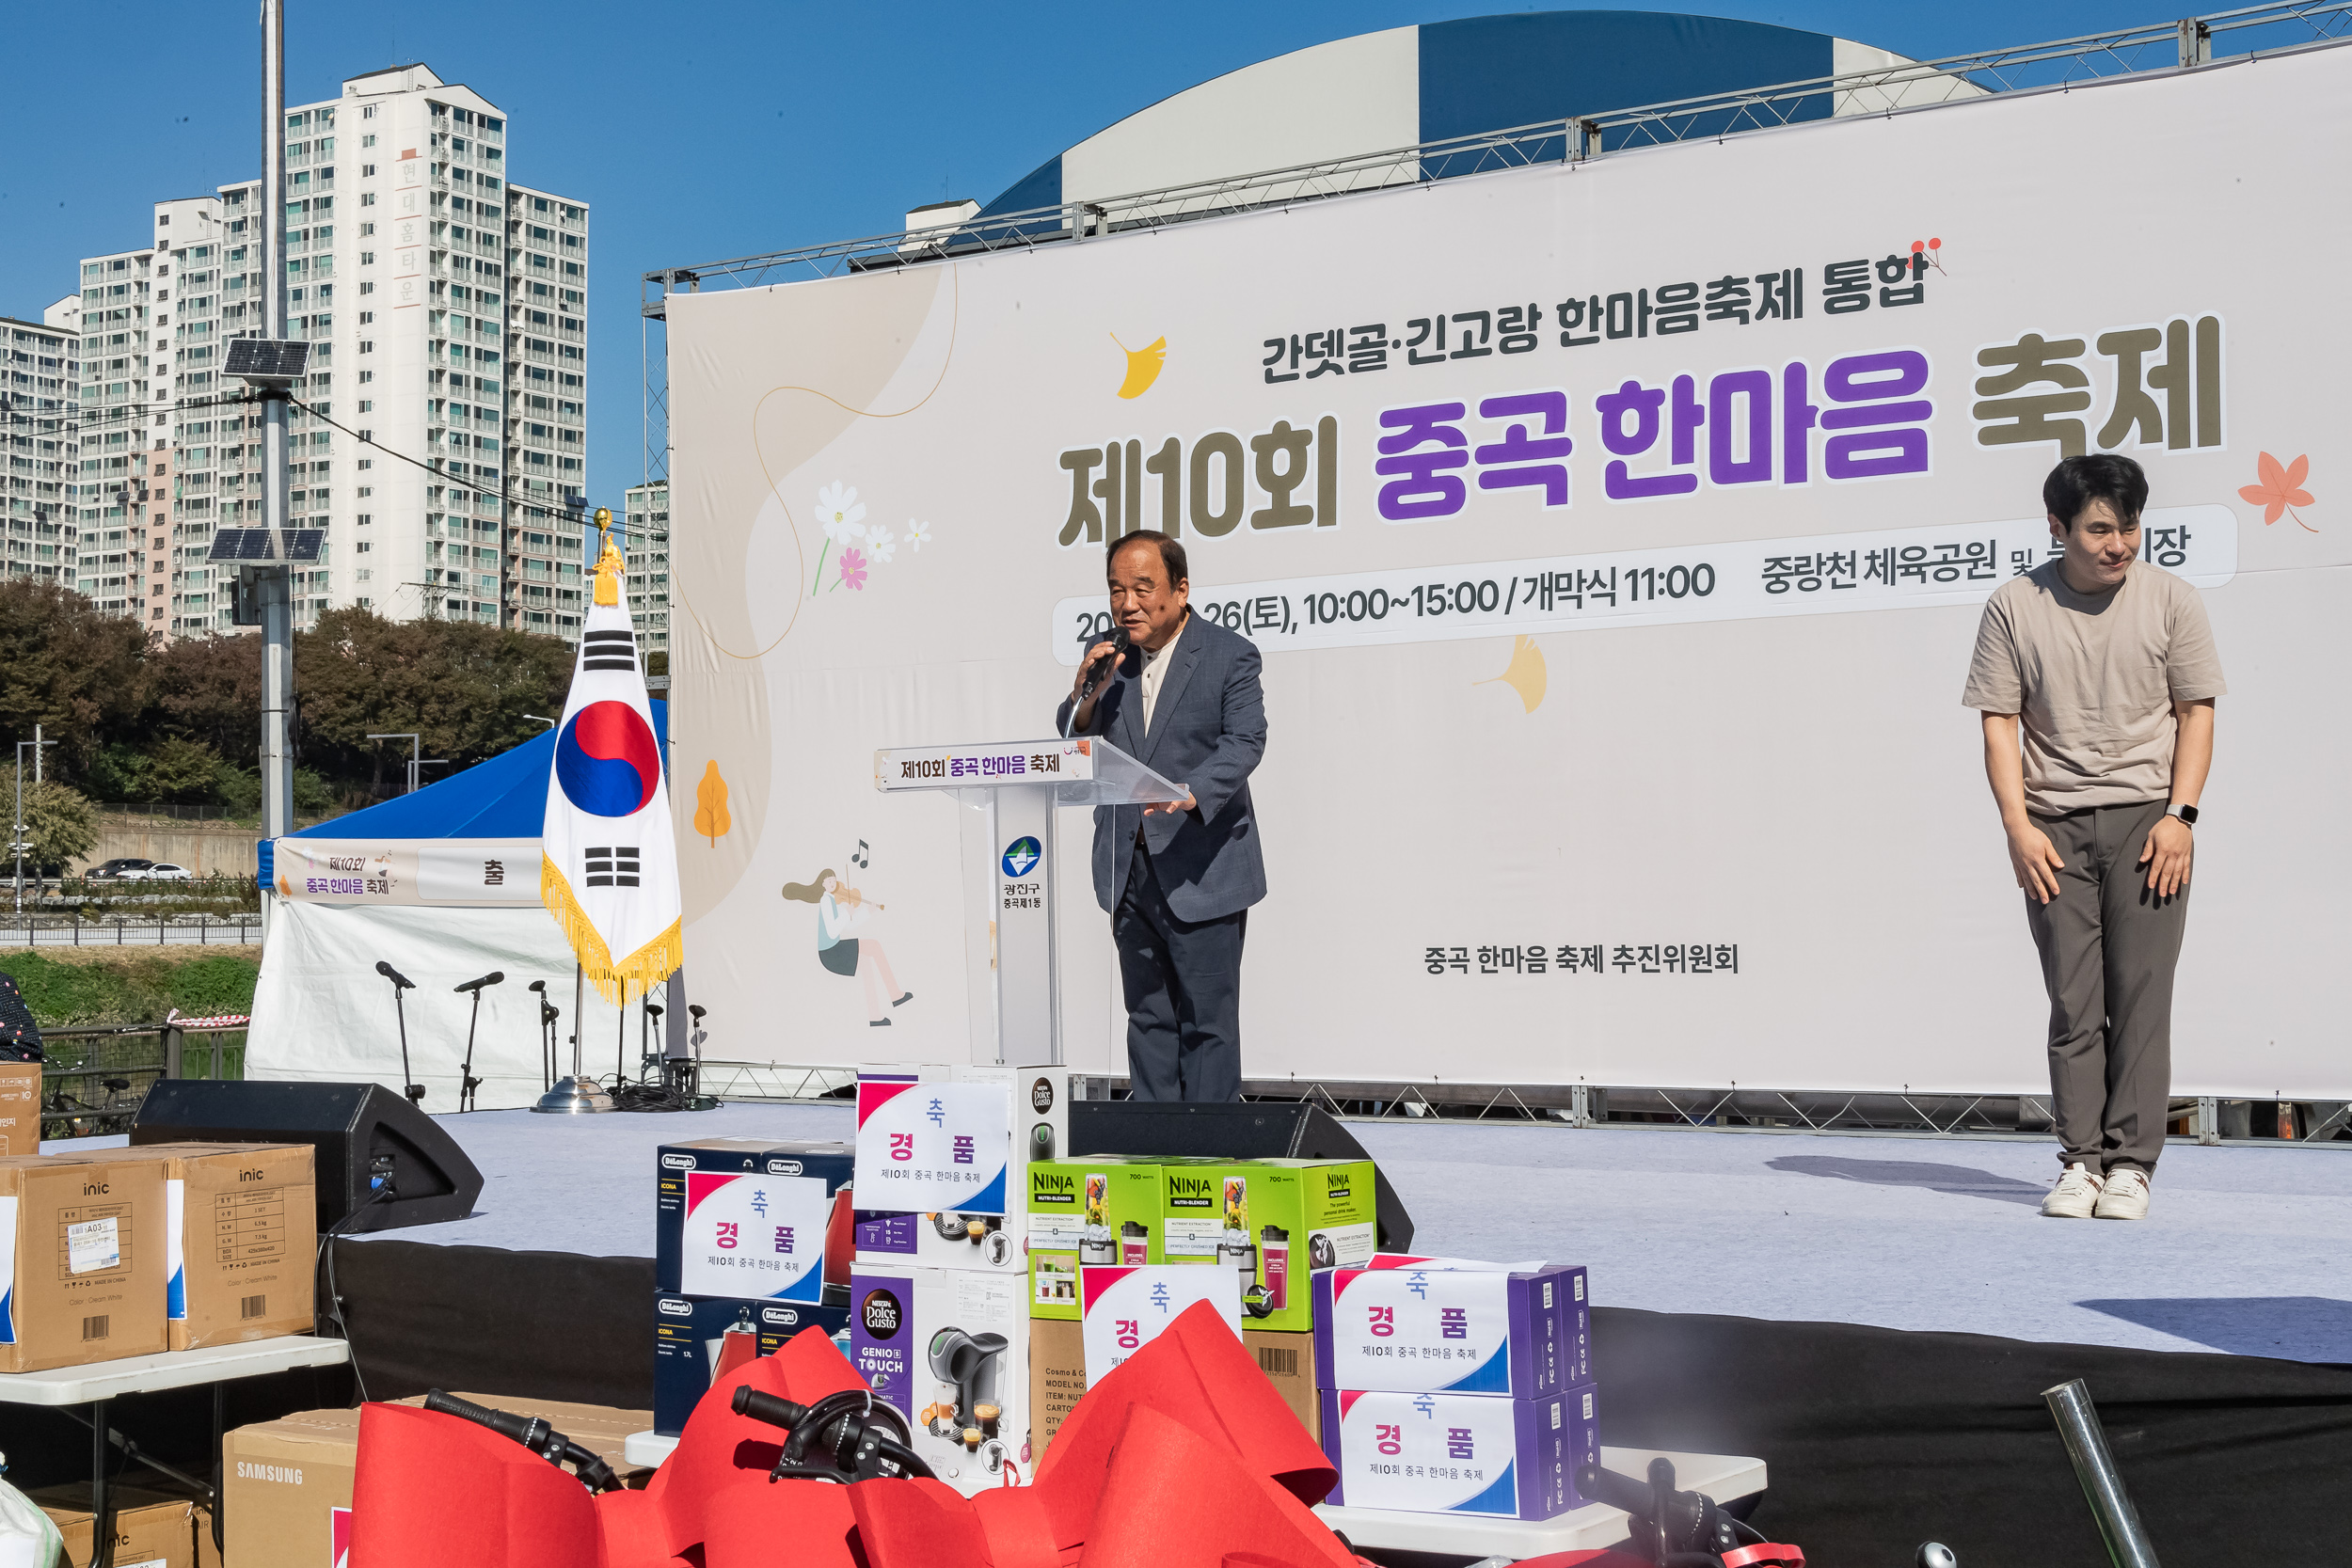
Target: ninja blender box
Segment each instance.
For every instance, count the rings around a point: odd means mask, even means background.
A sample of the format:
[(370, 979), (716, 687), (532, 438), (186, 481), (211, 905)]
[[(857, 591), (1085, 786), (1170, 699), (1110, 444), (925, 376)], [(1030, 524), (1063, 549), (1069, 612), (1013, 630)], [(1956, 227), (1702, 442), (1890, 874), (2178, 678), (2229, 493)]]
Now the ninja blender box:
[(861, 1069), (858, 1084), (856, 1256), (860, 1266), (958, 1269), (1018, 1276), (1026, 1270), (1020, 1189), (1031, 1145), (1041, 1141), (1033, 1129), (1016, 1140), (1015, 1123), (1036, 1121), (1046, 1150), (1055, 1146), (1057, 1125), (1066, 1129), (1069, 1074), (1049, 1069), (945, 1066)]
[(967, 1496), (1009, 1483), (1025, 1484), (1032, 1475), (1029, 1412), (1028, 1326), (1022, 1278), (961, 1269), (878, 1268), (861, 1264), (853, 1274), (850, 1316), (850, 1359), (876, 1394), (907, 1418), (916, 1451), (939, 1480)]
[(1420, 1513), (1447, 1513), (1543, 1521), (1583, 1504), (1573, 1480), (1579, 1465), (1598, 1463), (1595, 1386), (1586, 1382), (1538, 1399), (1404, 1391), (1324, 1391), (1320, 1439), (1340, 1478), (1324, 1501), (1333, 1505)]
[(1165, 1261), (1233, 1267), (1244, 1276), (1243, 1304), (1251, 1327), (1304, 1333), (1313, 1327), (1309, 1271), (1359, 1265), (1373, 1258), (1375, 1243), (1374, 1168), (1372, 1161), (1263, 1160), (1241, 1162), (1164, 1162), (1162, 1168), (1161, 1244)]
[(812, 1328), (830, 1337), (839, 1337), (848, 1322), (848, 1308), (765, 1299), (703, 1298), (657, 1290), (655, 1301), (654, 1431), (660, 1435), (677, 1436), (695, 1407), (712, 1385), (757, 1356), (771, 1354), (794, 1337)]
[(824, 1248), (835, 1197), (850, 1181), (853, 1166), (852, 1146), (837, 1142), (779, 1142), (760, 1139), (715, 1138), (663, 1145), (658, 1154), (656, 1284), (674, 1293), (706, 1297), (769, 1298), (818, 1304), (824, 1300)]
[(1590, 1380), (1590, 1307), (1582, 1266), (1480, 1265), (1449, 1259), (1383, 1258), (1368, 1268), (1340, 1268), (1312, 1275), (1315, 1354), (1319, 1386), (1358, 1390), (1474, 1393), (1527, 1400)]
[(1076, 1323), (1081, 1317), (1078, 1269), (1083, 1265), (1155, 1264), (1163, 1261), (1159, 1242), (1162, 1170), (1156, 1164), (1091, 1155), (1084, 1159), (1033, 1162), (1027, 1174), (1028, 1316)]

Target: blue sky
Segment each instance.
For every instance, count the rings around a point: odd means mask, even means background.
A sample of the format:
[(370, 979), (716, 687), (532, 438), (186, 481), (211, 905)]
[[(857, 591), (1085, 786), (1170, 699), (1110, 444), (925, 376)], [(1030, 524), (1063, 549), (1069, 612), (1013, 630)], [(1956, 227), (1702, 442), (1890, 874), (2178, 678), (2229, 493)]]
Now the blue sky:
[[(596, 2), (428, 8), (394, 24), (376, 8), (291, 1), (286, 42), (290, 103), (334, 98), (344, 76), (412, 59), (475, 87), (510, 113), (514, 178), (592, 202), (590, 497), (618, 510), (621, 490), (642, 475), (638, 275), (649, 269), (895, 230), (907, 208), (949, 197), (987, 199), (1066, 147), (1152, 102), (1226, 71), (1334, 38), (1406, 24), (1491, 13), (1501, 7), (1385, 0), (1343, 4), (750, 6), (707, 3), (664, 12)], [(259, 172), (259, 47), (255, 0), (139, 1), (104, 7), (24, 6), (8, 16), (9, 132), (0, 162), (0, 313), (29, 318), (74, 286), (76, 259), (141, 243), (151, 199), (201, 193)], [(1627, 4), (1613, 8), (1690, 10), (1837, 34), (1924, 58), (2147, 24), (2180, 13), (2147, 0), (1994, 0), (1970, 4)]]

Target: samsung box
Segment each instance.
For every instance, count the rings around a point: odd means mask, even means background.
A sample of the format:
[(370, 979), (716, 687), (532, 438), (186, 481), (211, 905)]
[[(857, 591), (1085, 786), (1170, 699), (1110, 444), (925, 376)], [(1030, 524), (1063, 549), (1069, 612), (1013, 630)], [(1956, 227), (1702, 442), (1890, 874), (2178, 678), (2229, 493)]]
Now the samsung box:
[[(223, 1437), (222, 1461), (226, 1563), (241, 1568), (342, 1568), (348, 1564), (360, 1410), (325, 1408), (234, 1429)], [(627, 1435), (644, 1431), (652, 1417), (644, 1411), (457, 1391), (456, 1397), (487, 1408), (546, 1418), (554, 1428), (605, 1460), (629, 1487), (641, 1488), (649, 1472), (634, 1471), (624, 1454)], [(398, 1402), (421, 1405), (420, 1396)], [(119, 1551), (117, 1568), (126, 1568)]]
[(1027, 1173), (1028, 1311), (1031, 1317), (1076, 1322), (1081, 1317), (1077, 1273), (1081, 1266), (1155, 1264), (1164, 1261), (1159, 1244), (1162, 1172), (1158, 1164), (1092, 1156), (1080, 1160), (1031, 1162)]
[(658, 1157), (656, 1284), (660, 1290), (694, 1296), (774, 1299), (818, 1304), (823, 1300), (825, 1243), (835, 1195), (851, 1181), (853, 1148), (844, 1143), (711, 1138), (661, 1146)]
[(770, 1299), (707, 1298), (658, 1291), (654, 1303), (655, 1352), (653, 1431), (675, 1437), (714, 1382), (758, 1355), (771, 1354), (789, 1339), (811, 1327), (830, 1337), (838, 1336), (847, 1323), (848, 1308)]
[(1391, 1391), (1324, 1391), (1321, 1441), (1340, 1478), (1325, 1501), (1334, 1505), (1422, 1513), (1448, 1513), (1535, 1520), (1550, 1518), (1582, 1504), (1573, 1481), (1579, 1465), (1599, 1463), (1594, 1385), (1582, 1383), (1544, 1398), (1520, 1400), (1480, 1395)]
[(166, 1193), (164, 1162), (141, 1158), (46, 1158), (37, 1155), (0, 1158), (0, 1372), (30, 1371), (157, 1353), (170, 1348), (166, 1305)]
[(1585, 1270), (1580, 1266), (1489, 1267), (1444, 1259), (1407, 1259), (1403, 1266), (1330, 1270), (1312, 1275), (1317, 1380), (1324, 1388), (1475, 1393), (1522, 1399), (1543, 1396), (1591, 1379)]
[(1029, 1411), (1029, 1330), (1024, 1277), (957, 1269), (877, 1269), (861, 1262), (852, 1277), (850, 1314), (851, 1359), (873, 1391), (907, 1417), (916, 1451), (941, 1481), (968, 1496), (1007, 1483), (1008, 1465), (1020, 1484), (1032, 1477)]
[(1245, 1162), (1162, 1162), (1161, 1244), (1165, 1262), (1207, 1264), (1233, 1268), (1242, 1275), (1244, 1311), (1255, 1327), (1304, 1333), (1313, 1327), (1310, 1270), (1362, 1264), (1374, 1256), (1375, 1234), (1373, 1164), (1370, 1160), (1332, 1161), (1267, 1160)]

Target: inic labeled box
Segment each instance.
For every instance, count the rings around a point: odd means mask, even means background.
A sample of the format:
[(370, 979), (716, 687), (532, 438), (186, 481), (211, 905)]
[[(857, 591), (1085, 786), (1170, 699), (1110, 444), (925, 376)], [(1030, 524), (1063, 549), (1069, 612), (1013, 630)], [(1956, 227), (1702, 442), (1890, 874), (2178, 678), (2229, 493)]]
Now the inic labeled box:
[(0, 1158), (0, 1372), (32, 1371), (162, 1352), (170, 1348), (166, 1306), (166, 1165), (151, 1159), (48, 1158), (35, 1155)]

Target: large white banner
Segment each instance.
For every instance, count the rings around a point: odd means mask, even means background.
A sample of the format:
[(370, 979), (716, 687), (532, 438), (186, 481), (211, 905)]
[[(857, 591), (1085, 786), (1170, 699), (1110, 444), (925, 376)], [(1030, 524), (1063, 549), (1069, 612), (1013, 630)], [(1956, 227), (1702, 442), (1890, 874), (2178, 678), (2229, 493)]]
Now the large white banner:
[[(1104, 548), (1135, 527), (1165, 528), (1189, 547), (1194, 604), (1262, 647), (1270, 742), (1253, 782), (1271, 890), (1252, 917), (1241, 994), (1248, 1076), (1994, 1091), (2043, 1089), (2046, 1002), (1961, 688), (1983, 597), (2047, 557), (2040, 484), (2065, 452), (2126, 451), (2151, 474), (2146, 555), (2201, 588), (2228, 676), (2175, 1011), (2178, 1092), (2352, 1097), (2335, 890), (2352, 871), (2352, 825), (2332, 806), (2346, 759), (2347, 542), (2328, 441), (2343, 426), (2333, 368), (2352, 308), (2299, 273), (2352, 238), (2344, 204), (2318, 198), (2352, 144), (2352, 54), (2332, 50), (2201, 71), (1809, 125), (996, 256), (670, 302), (676, 754), (688, 942), (716, 1054), (816, 1061), (963, 1059), (991, 948), (968, 934), (957, 863), (968, 810), (873, 789), (875, 751), (1037, 736), (1102, 619)], [(1086, 878), (1087, 818), (1066, 813), (1054, 862), (1073, 1066), (1124, 1070), (1107, 927)]]

